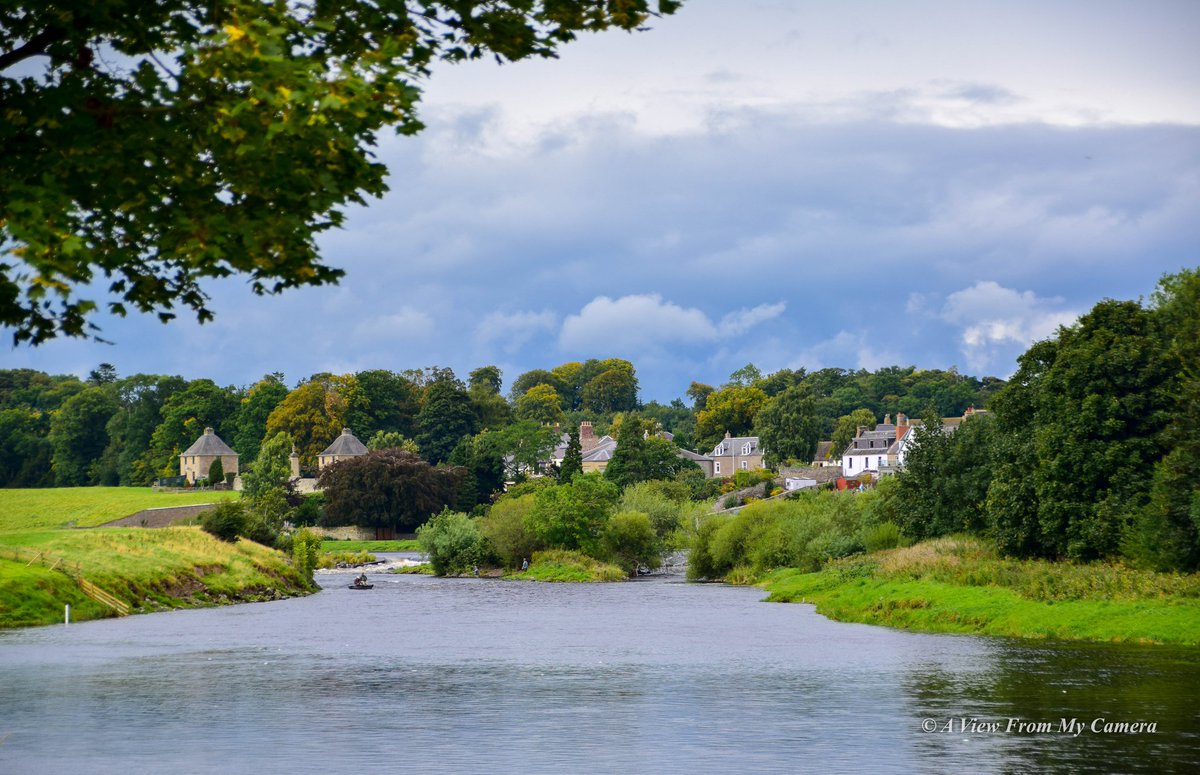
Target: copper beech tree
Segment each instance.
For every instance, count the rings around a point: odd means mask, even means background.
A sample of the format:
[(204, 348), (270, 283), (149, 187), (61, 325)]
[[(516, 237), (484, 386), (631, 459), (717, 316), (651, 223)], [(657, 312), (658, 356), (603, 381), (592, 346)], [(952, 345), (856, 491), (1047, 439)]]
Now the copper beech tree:
[(354, 525), (382, 530), (411, 531), (446, 506), (454, 506), (457, 492), (466, 470), (458, 467), (434, 467), (410, 451), (393, 448), (369, 452), (364, 455), (339, 461), (325, 468), (320, 475), (319, 482), (324, 491), (324, 524), (328, 526)]

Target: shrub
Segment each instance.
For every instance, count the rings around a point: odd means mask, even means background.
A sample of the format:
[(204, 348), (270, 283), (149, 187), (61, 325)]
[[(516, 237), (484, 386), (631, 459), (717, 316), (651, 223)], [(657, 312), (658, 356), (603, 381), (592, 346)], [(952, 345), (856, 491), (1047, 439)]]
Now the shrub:
[(227, 501), (220, 504), (215, 508), (204, 512), (201, 517), (200, 522), (202, 529), (223, 541), (232, 543), (236, 542), (245, 529), (247, 518), (245, 507), (241, 501)]
[(212, 486), (224, 484), (225, 476), (222, 460), (219, 456), (213, 460), (208, 473), (208, 483)]
[(319, 524), (323, 517), (324, 495), (320, 492), (302, 496), (299, 505), (295, 508), (290, 516), (292, 523), (298, 526), (310, 526)]
[(863, 538), (864, 549), (868, 552), (872, 552), (900, 547), (903, 542), (903, 537), (898, 526), (894, 522), (889, 521), (878, 525), (864, 529)]
[(682, 525), (683, 516), (688, 502), (686, 496), (680, 499), (670, 497), (669, 493), (678, 496), (680, 487), (677, 483), (658, 480), (631, 485), (625, 489), (619, 502), (619, 510), (629, 512), (641, 512), (647, 515), (656, 535), (664, 542), (671, 542)]
[(627, 511), (616, 514), (610, 518), (604, 529), (601, 542), (607, 557), (615, 564), (628, 571), (630, 576), (635, 576), (639, 567), (657, 568), (661, 565), (660, 552), (660, 542), (648, 515), (638, 511)]
[(435, 574), (441, 576), (464, 572), (478, 563), (483, 547), (482, 535), (477, 524), (466, 515), (445, 510), (417, 529), (417, 538), (423, 551), (427, 554)]
[(487, 514), (478, 520), (478, 526), (489, 548), (506, 567), (515, 568), (532, 556), (534, 552), (544, 547), (526, 526), (526, 516), (533, 507), (535, 497), (533, 492), (516, 498), (506, 497), (499, 500), (490, 508)]
[(313, 580), (313, 571), (317, 565), (320, 550), (321, 538), (310, 530), (302, 528), (294, 533), (292, 537), (292, 550), (294, 566), (302, 577), (311, 584)]
[(687, 566), (687, 576), (690, 580), (711, 579), (719, 579), (727, 572), (729, 568), (719, 566), (712, 554), (712, 542), (715, 535), (724, 525), (733, 520), (733, 516), (724, 515), (718, 516), (710, 516), (702, 520), (693, 539)]

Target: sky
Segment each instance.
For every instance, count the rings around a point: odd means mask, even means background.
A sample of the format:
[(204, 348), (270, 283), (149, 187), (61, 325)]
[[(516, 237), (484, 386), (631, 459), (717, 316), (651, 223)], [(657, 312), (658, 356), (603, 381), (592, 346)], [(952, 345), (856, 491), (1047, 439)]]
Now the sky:
[(110, 344), (70, 339), (0, 351), (0, 366), (84, 375), (103, 361), (123, 374), (162, 373), (248, 386), (267, 372), (283, 372), (290, 385), (313, 373), (450, 366), (462, 377), (478, 365), (497, 364), (508, 383), (525, 371), (588, 358), (625, 357), (636, 365), (644, 400), (682, 397), (692, 380), (718, 385), (747, 362), (768, 373), (784, 368), (954, 367), (965, 374), (1009, 376), (1020, 353), (1105, 298), (1146, 298), (1162, 274), (1200, 265), (1200, 6), (1192, 0), (829, 2), (825, 0), (688, 0), (675, 16), (653, 21), (646, 32), (592, 34), (562, 49), (560, 59), (499, 66), (487, 60), (438, 69), (423, 86), (425, 132), (414, 138), (382, 136), (377, 155), (391, 169), (387, 196), (350, 211), (344, 228), (320, 240), (325, 261), (347, 271), (341, 284), (256, 298), (240, 278), (208, 284), (216, 321), (161, 324), (151, 316), (98, 320)]

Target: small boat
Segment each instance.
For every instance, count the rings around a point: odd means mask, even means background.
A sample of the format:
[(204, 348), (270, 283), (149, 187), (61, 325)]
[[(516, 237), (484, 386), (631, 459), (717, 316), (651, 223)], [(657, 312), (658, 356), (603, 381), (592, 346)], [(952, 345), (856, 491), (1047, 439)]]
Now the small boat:
[(349, 585), (349, 589), (364, 590), (372, 589), (374, 585), (369, 583), (364, 584), (353, 584)]

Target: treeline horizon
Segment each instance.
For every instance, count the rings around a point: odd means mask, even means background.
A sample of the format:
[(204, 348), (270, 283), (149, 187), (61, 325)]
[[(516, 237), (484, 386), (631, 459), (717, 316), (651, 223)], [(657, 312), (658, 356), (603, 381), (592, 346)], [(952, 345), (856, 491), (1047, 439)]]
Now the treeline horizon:
[(616, 433), (624, 416), (638, 412), (659, 429), (672, 433), (679, 447), (706, 453), (728, 432), (738, 436), (756, 433), (764, 409), (785, 394), (805, 394), (807, 426), (792, 433), (784, 424), (775, 434), (804, 436), (799, 448), (815, 448), (816, 438), (843, 440), (868, 414), (877, 421), (900, 412), (919, 417), (936, 410), (949, 417), (986, 404), (1004, 382), (996, 377), (973, 378), (951, 370), (890, 366), (871, 371), (830, 368), (813, 371), (783, 369), (766, 375), (751, 363), (731, 374), (725, 383), (715, 386), (693, 381), (684, 395), (668, 403), (640, 401), (636, 368), (629, 360), (613, 358), (562, 363), (551, 369), (533, 369), (517, 376), (504, 392), (503, 373), (492, 364), (471, 370), (465, 382), (448, 367), (397, 370), (371, 369), (345, 374), (318, 372), (288, 388), (283, 373), (268, 373), (249, 386), (221, 386), (211, 379), (152, 374), (121, 375), (113, 364), (101, 363), (83, 379), (26, 368), (0, 370), (0, 487), (109, 486), (146, 486), (163, 477), (178, 475), (178, 458), (209, 426), (238, 453), (242, 469), (253, 462), (263, 441), (285, 431), (294, 442), (306, 474), (315, 471), (316, 456), (347, 427), (365, 443), (401, 443), (434, 464), (446, 462), (464, 437), (503, 430), (515, 424), (559, 425), (564, 432), (587, 419), (599, 434)]

